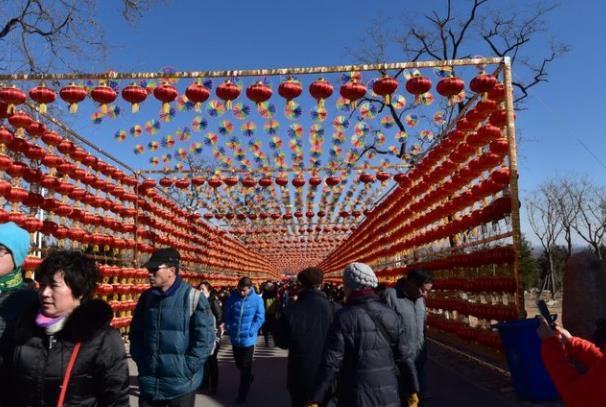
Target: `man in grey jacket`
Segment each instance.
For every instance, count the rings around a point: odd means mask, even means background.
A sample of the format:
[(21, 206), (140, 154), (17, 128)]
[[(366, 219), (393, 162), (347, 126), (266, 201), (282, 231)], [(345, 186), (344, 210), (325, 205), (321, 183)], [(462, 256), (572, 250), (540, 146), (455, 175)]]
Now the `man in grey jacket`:
[(406, 277), (398, 280), (394, 288), (387, 289), (383, 294), (385, 301), (389, 307), (393, 309), (399, 316), (407, 338), (407, 342), (414, 352), (415, 358), (415, 364), (419, 381), (421, 396), (423, 398), (427, 396), (424, 366), (427, 358), (426, 343), (425, 339), (426, 329), (427, 310), (425, 302), (425, 297), (431, 289), (433, 276), (430, 271), (418, 269), (413, 269), (408, 272)]

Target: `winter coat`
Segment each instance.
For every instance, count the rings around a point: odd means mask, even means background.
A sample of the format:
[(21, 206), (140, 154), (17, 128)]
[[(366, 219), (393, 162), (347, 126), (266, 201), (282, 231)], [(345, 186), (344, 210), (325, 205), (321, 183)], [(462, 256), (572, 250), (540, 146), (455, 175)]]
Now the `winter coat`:
[[(572, 337), (564, 347), (556, 336), (543, 341), (541, 347), (541, 354), (545, 367), (566, 405), (572, 407), (599, 407), (606, 405), (606, 348), (601, 350), (592, 343), (577, 337)], [(580, 373), (570, 361), (570, 358), (587, 370), (584, 374)]]
[(425, 339), (425, 329), (427, 309), (423, 297), (418, 298), (416, 301), (409, 299), (403, 289), (399, 289), (389, 288), (383, 293), (383, 297), (386, 304), (398, 314), (404, 333), (406, 342), (410, 347), (415, 356), (419, 354), (424, 345)]
[(143, 293), (137, 304), (131, 325), (130, 337), (131, 343), (131, 354), (138, 367), (141, 396), (149, 400), (170, 400), (191, 392), (198, 388), (203, 378), (203, 367), (213, 346), (215, 339), (215, 329), (209, 303), (204, 296), (200, 295), (195, 311), (191, 313), (191, 303), (190, 291), (192, 287), (178, 277), (171, 288), (165, 292), (155, 288), (150, 289)]
[(101, 300), (89, 300), (78, 307), (68, 316), (64, 326), (60, 331), (52, 336), (48, 336), (44, 330), (36, 325), (35, 319), (39, 309), (38, 305), (25, 312), (15, 328), (15, 346), (12, 363), (12, 382), (10, 388), (14, 399), (9, 406), (56, 406), (60, 391), (60, 387), (73, 349), (76, 342), (81, 342), (81, 347), (75, 362), (66, 394), (65, 406), (124, 406), (129, 407), (129, 376), (124, 341), (118, 332), (109, 326), (113, 315), (110, 305)]
[(324, 293), (317, 289), (310, 289), (301, 293), (297, 302), (290, 305), (284, 314), (279, 318), (273, 334), (277, 345), (282, 348), (289, 349), (288, 364), (287, 386), (290, 393), (294, 395), (296, 399), (308, 400), (312, 399), (314, 387), (321, 364), (323, 351), (330, 326), (334, 318), (335, 305), (329, 302)]
[(258, 332), (265, 319), (264, 305), (261, 297), (252, 289), (246, 297), (242, 298), (237, 291), (232, 292), (226, 303), (224, 311), (224, 321), (225, 327), (229, 335), (233, 346), (242, 347), (249, 347), (256, 344)]
[(12, 356), (6, 352), (11, 352), (12, 348), (12, 342), (14, 330), (14, 326), (21, 314), (26, 310), (38, 304), (38, 296), (36, 291), (29, 289), (19, 289), (0, 293), (0, 369), (2, 369), (4, 359)]
[[(351, 297), (345, 307), (336, 313), (335, 319), (328, 336), (326, 350), (313, 399), (322, 405), (328, 401), (335, 382), (339, 376), (338, 405), (345, 407), (369, 407), (373, 406), (400, 407), (400, 400), (397, 367), (404, 382), (412, 389), (418, 392), (418, 383), (411, 350), (404, 338), (404, 332), (396, 313), (381, 302), (373, 292), (361, 296)], [(377, 324), (371, 318), (369, 312), (377, 319), (382, 321), (392, 343), (388, 343)]]
[(218, 329), (223, 322), (223, 312), (222, 305), (220, 301), (216, 296), (215, 294), (211, 294), (208, 299), (211, 311), (215, 319), (215, 328)]

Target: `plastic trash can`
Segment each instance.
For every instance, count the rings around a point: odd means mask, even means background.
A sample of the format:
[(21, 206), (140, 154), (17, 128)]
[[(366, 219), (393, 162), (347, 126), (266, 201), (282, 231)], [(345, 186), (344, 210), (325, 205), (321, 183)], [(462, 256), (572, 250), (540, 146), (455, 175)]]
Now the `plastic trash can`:
[(549, 376), (543, 364), (540, 353), (540, 339), (536, 332), (539, 325), (539, 319), (534, 318), (530, 319), (519, 320), (500, 323), (496, 325), (504, 348), (515, 392), (520, 398), (535, 401), (547, 401), (559, 398), (558, 393)]

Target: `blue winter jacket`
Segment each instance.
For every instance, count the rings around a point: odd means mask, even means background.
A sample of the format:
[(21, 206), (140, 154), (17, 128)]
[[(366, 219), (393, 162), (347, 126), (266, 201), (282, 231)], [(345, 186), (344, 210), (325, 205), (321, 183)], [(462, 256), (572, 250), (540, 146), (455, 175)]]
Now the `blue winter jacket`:
[(170, 289), (164, 292), (156, 288), (149, 289), (142, 295), (137, 304), (131, 325), (130, 335), (131, 345), (130, 349), (133, 360), (137, 363), (139, 374), (138, 379), (142, 398), (154, 400), (170, 400), (196, 390), (203, 379), (203, 367), (209, 355), (214, 341), (215, 329), (209, 303), (203, 295), (199, 295), (199, 301), (192, 316), (190, 310), (190, 292), (193, 288), (178, 277), (176, 281)]
[(232, 345), (240, 347), (249, 347), (255, 345), (257, 338), (258, 332), (264, 322), (265, 318), (264, 304), (261, 298), (252, 288), (244, 299), (237, 291), (232, 292), (227, 301), (224, 312), (224, 322), (226, 330), (230, 336)]

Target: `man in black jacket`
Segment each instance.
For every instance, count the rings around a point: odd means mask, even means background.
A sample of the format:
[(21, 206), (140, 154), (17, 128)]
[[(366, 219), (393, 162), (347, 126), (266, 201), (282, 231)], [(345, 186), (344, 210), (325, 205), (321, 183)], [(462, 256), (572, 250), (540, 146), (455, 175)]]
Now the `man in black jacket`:
[(334, 316), (334, 306), (320, 289), (324, 275), (319, 268), (307, 268), (299, 273), (297, 277), (302, 287), (297, 302), (290, 304), (283, 315), (279, 318), (277, 326), (273, 333), (276, 344), (282, 348), (289, 349), (287, 384), (293, 407), (302, 407), (311, 399), (320, 366), (323, 351), (328, 331)]
[[(330, 329), (318, 382), (310, 406), (325, 405), (332, 393), (335, 382), (339, 376), (339, 382), (337, 394), (338, 406), (347, 407), (397, 407), (401, 406), (398, 381), (398, 369), (404, 381), (418, 392), (418, 385), (412, 352), (405, 340), (404, 332), (397, 314), (380, 301), (373, 289), (378, 283), (376, 276), (368, 265), (361, 263), (352, 263), (344, 270), (343, 281), (347, 300), (344, 308), (336, 313), (334, 322)], [(409, 406), (416, 406), (416, 400), (412, 400)]]

